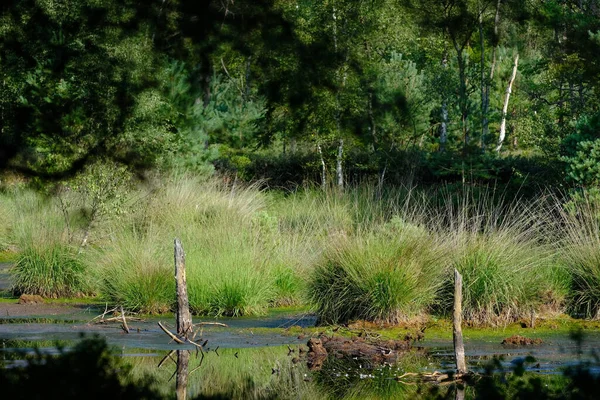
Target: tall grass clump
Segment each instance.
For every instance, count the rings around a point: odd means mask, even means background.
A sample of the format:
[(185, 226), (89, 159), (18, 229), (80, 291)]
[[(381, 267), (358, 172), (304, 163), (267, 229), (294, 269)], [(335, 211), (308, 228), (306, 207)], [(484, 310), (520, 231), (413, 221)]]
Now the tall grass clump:
[(389, 234), (367, 234), (336, 240), (324, 254), (322, 262), (315, 268), (310, 278), (308, 290), (311, 301), (315, 306), (320, 323), (340, 323), (355, 319), (361, 319), (394, 323), (422, 312), (432, 303), (441, 284), (442, 254), (434, 238), (425, 231), (421, 235), (409, 230), (402, 230)]
[(172, 309), (175, 302), (175, 286), (173, 268), (173, 249), (167, 238), (162, 235), (153, 227), (148, 227), (147, 231), (139, 232), (135, 228), (124, 229), (118, 232), (112, 241), (97, 249), (88, 253), (87, 258), (88, 264), (95, 269), (94, 277), (98, 284), (103, 299), (112, 303), (121, 305), (130, 310), (153, 314), (166, 312)]
[(255, 186), (227, 186), (215, 180), (201, 180), (185, 175), (165, 177), (161, 181), (162, 187), (148, 190), (148, 196), (140, 195), (139, 210), (130, 219), (129, 233), (116, 235), (117, 239), (103, 248), (100, 257), (103, 294), (114, 302), (121, 303), (129, 308), (149, 312), (162, 312), (172, 308), (176, 296), (173, 278), (173, 238), (180, 237), (186, 254), (187, 283), (191, 309), (196, 314), (219, 316), (223, 315), (234, 316), (263, 313), (275, 300), (276, 264), (274, 255), (276, 247), (277, 222), (272, 230), (260, 218), (266, 204), (265, 197)]
[(13, 214), (12, 205), (7, 194), (0, 191), (0, 252), (4, 252), (10, 249), (10, 231), (12, 224), (11, 214)]
[(224, 216), (213, 220), (212, 224), (199, 226), (185, 235), (190, 244), (187, 251), (188, 283), (191, 309), (198, 314), (235, 316), (264, 314), (273, 296), (273, 279), (268, 250), (262, 247), (247, 225), (241, 221)]
[(557, 201), (563, 227), (562, 231), (564, 235), (562, 245), (560, 249), (560, 262), (570, 274), (572, 282), (570, 301), (570, 311), (575, 314), (589, 318), (600, 319), (600, 201), (595, 197), (583, 195), (576, 201), (572, 201), (565, 207)]
[(451, 269), (445, 273), (447, 280), (441, 295), (440, 304), (443, 310), (449, 313), (453, 300), (452, 267), (457, 269), (463, 276), (463, 311), (466, 319), (477, 324), (491, 324), (506, 323), (542, 310), (550, 305), (562, 307), (567, 289), (562, 282), (563, 272), (554, 264), (550, 246), (542, 242), (541, 237), (548, 220), (548, 215), (541, 199), (531, 203), (496, 201), (491, 193), (483, 192), (475, 195), (468, 190), (457, 199), (448, 199), (446, 207), (438, 211), (442, 213), (437, 219), (444, 222), (436, 227), (437, 233), (444, 240), (450, 260)]
[(90, 293), (95, 290), (89, 279), (85, 265), (82, 261), (77, 248), (70, 243), (66, 227), (66, 223), (58, 206), (54, 200), (32, 191), (25, 190), (12, 193), (14, 221), (11, 229), (10, 240), (18, 251), (15, 266), (10, 270), (13, 277), (13, 292), (18, 293), (36, 294), (47, 297), (66, 297)]

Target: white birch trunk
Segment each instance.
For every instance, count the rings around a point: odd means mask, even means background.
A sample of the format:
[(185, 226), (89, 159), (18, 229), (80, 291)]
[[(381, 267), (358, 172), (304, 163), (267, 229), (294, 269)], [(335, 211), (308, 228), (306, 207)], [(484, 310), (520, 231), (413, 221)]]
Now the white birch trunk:
[(340, 139), (339, 143), (338, 152), (336, 163), (336, 169), (337, 185), (340, 190), (343, 190), (344, 186), (343, 170), (342, 166), (343, 148), (343, 139)]
[(502, 113), (499, 136), (498, 144), (495, 150), (499, 152), (502, 146), (506, 133), (506, 119), (508, 108), (509, 101), (512, 90), (512, 86), (516, 77), (517, 70), (518, 66), (519, 54), (517, 53), (515, 57), (512, 74), (507, 87), (504, 102)]
[(321, 165), (321, 180), (322, 178), (321, 186), (323, 190), (325, 190), (327, 185), (326, 176), (326, 166), (320, 144), (316, 146), (320, 157)]
[[(446, 146), (448, 131), (448, 111), (447, 100), (445, 94), (442, 102), (442, 106), (441, 115), (442, 119), (440, 129), (440, 151), (444, 151)], [(445, 55), (442, 62), (443, 64), (443, 68), (446, 69), (448, 68), (448, 63)]]

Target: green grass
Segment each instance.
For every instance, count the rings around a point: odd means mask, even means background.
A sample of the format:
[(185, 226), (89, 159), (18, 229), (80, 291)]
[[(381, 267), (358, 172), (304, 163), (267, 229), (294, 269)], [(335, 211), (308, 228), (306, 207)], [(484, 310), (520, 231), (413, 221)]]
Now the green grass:
[(112, 242), (108, 243), (97, 250), (88, 254), (88, 264), (91, 269), (95, 268), (95, 277), (100, 288), (101, 298), (113, 304), (119, 304), (130, 310), (153, 314), (170, 311), (175, 301), (175, 284), (170, 249), (167, 242), (160, 242), (160, 234), (149, 228), (148, 232), (142, 233), (135, 230), (128, 232), (124, 230), (119, 233)]
[(91, 287), (87, 280), (85, 266), (78, 257), (77, 250), (58, 243), (45, 243), (41, 245), (27, 247), (20, 253), (11, 272), (13, 276), (13, 284), (12, 291), (16, 294), (33, 294), (51, 298), (80, 296), (91, 292)]
[(597, 319), (600, 318), (600, 203), (596, 198), (584, 197), (581, 201), (571, 204), (568, 209), (560, 207), (561, 222), (563, 226), (562, 232), (564, 236), (559, 250), (560, 262), (570, 275), (572, 284), (570, 295), (570, 311), (576, 315)]
[(92, 225), (88, 247), (79, 247), (89, 211), (85, 198), (67, 189), (50, 196), (22, 189), (0, 194), (0, 246), (14, 250), (16, 266), (11, 271), (17, 292), (27, 291), (55, 297), (97, 293), (99, 299), (147, 314), (173, 312), (175, 289), (173, 274), (173, 238), (181, 238), (186, 254), (187, 277), (191, 308), (196, 315), (262, 315), (270, 308), (282, 306), (312, 306), (322, 322), (340, 322), (358, 318), (393, 323), (419, 314), (446, 314), (451, 306), (453, 267), (458, 269), (464, 276), (465, 316), (471, 323), (504, 324), (532, 314), (561, 313), (569, 302), (572, 311), (594, 317), (600, 308), (600, 246), (597, 219), (585, 220), (594, 210), (565, 211), (560, 223), (551, 220), (558, 213), (542, 200), (508, 202), (492, 190), (450, 187), (439, 190), (367, 186), (349, 187), (343, 192), (305, 189), (290, 193), (260, 191), (257, 185), (225, 184), (217, 178), (210, 180), (183, 175), (154, 175), (123, 194), (118, 214), (104, 215)]
[(275, 281), (279, 278), (285, 296), (290, 288), (273, 260), (276, 232), (270, 232), (255, 221), (264, 204), (263, 196), (257, 189), (250, 187), (227, 188), (213, 181), (203, 182), (186, 177), (176, 177), (164, 187), (154, 192), (149, 200), (141, 203), (136, 215), (130, 218), (133, 226), (116, 229), (114, 240), (102, 247), (98, 256), (90, 257), (90, 266), (96, 261), (101, 266), (99, 275), (103, 294), (109, 301), (146, 313), (159, 313), (172, 310), (175, 300), (175, 283), (173, 277), (173, 237), (180, 237), (186, 254), (187, 283), (191, 309), (195, 314), (235, 316), (264, 313), (272, 302), (276, 301)]
[(465, 319), (471, 323), (485, 325), (506, 324), (535, 313), (563, 311), (568, 288), (564, 278), (568, 278), (565, 272), (555, 261), (553, 243), (546, 241), (545, 237), (552, 224), (545, 199), (541, 198), (533, 201), (506, 201), (492, 192), (463, 190), (463, 192), (442, 194), (441, 207), (433, 209), (432, 228), (445, 244), (446, 253), (449, 259), (448, 268), (444, 273), (446, 280), (436, 308), (437, 312), (448, 314), (452, 308), (454, 289), (453, 268), (457, 269), (463, 277), (463, 311)]
[(351, 238), (334, 242), (326, 253), (321, 264), (316, 267), (309, 283), (309, 295), (315, 307), (320, 323), (343, 323), (353, 319), (363, 319), (394, 323), (422, 312), (432, 304), (442, 281), (443, 261), (440, 248), (432, 237), (426, 234), (413, 236), (408, 230), (390, 235)]

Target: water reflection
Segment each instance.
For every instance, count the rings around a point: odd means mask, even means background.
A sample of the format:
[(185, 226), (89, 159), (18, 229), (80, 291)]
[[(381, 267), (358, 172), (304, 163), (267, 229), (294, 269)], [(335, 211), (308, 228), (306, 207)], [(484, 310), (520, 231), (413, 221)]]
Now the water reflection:
[(362, 399), (417, 398), (419, 391), (417, 385), (409, 385), (398, 382), (396, 378), (407, 371), (420, 371), (431, 362), (423, 353), (409, 352), (395, 365), (375, 365), (358, 359), (329, 357), (324, 362), (320, 370), (312, 371), (308, 368), (306, 355), (299, 351), (299, 347), (282, 346), (277, 348), (231, 349), (213, 350), (203, 353), (192, 350), (179, 350), (155, 356), (143, 357), (138, 355), (127, 358), (135, 366), (133, 373), (138, 376), (151, 375), (164, 395), (168, 396), (175, 392), (178, 399), (195, 398), (222, 398), (263, 400), (270, 399)]

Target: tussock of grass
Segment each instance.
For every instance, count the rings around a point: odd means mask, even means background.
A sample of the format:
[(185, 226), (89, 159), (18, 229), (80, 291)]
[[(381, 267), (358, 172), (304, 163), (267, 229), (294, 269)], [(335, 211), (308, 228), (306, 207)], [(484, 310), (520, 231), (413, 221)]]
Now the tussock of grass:
[[(463, 275), (464, 286), (463, 293), (463, 310), (465, 319), (472, 322), (484, 324), (506, 323), (530, 314), (541, 307), (544, 299), (543, 295), (553, 288), (544, 273), (544, 269), (548, 264), (549, 259), (541, 250), (530, 243), (522, 243), (514, 240), (507, 235), (496, 235), (488, 236), (480, 235), (472, 238), (467, 238), (464, 243), (455, 246), (452, 265)], [(448, 279), (446, 294), (442, 299), (446, 309), (450, 309), (453, 299), (453, 281)]]
[(600, 319), (600, 204), (597, 199), (584, 196), (581, 200), (570, 205), (569, 209), (560, 208), (563, 226), (564, 237), (560, 252), (560, 261), (563, 266), (570, 274), (572, 283), (570, 298), (570, 304), (571, 312), (590, 318)]
[(12, 292), (17, 293), (37, 294), (46, 297), (67, 297), (92, 293), (94, 288), (89, 281), (86, 268), (80, 257), (77, 248), (71, 245), (65, 227), (65, 222), (55, 201), (31, 191), (20, 191), (12, 194), (12, 211), (14, 220), (11, 229), (10, 243), (18, 250), (14, 268), (10, 269), (13, 276), (13, 283)]
[(12, 290), (16, 294), (34, 294), (46, 297), (71, 297), (89, 293), (90, 287), (86, 281), (86, 269), (84, 265), (78, 258), (76, 249), (55, 243), (46, 243), (41, 245), (27, 247), (20, 253), (14, 267), (11, 271), (14, 280)]
[[(548, 222), (548, 216), (541, 198), (538, 202), (527, 203), (519, 202), (509, 203), (485, 193), (474, 195), (468, 192), (457, 198), (448, 198), (439, 220), (444, 220), (445, 226), (437, 225), (438, 235), (444, 238), (451, 268), (456, 268), (463, 276), (463, 310), (465, 318), (473, 323), (484, 324), (507, 323), (549, 307), (560, 308), (564, 301), (565, 287), (557, 277), (561, 272), (553, 262), (551, 249), (542, 242), (542, 233)], [(445, 273), (447, 281), (440, 297), (441, 309), (449, 313), (453, 300), (453, 280), (451, 270)]]
[(441, 281), (442, 266), (440, 248), (429, 235), (415, 236), (400, 232), (395, 236), (358, 237), (335, 242), (325, 254), (322, 263), (316, 267), (311, 277), (308, 290), (321, 323), (341, 323), (354, 319), (361, 319), (391, 322), (396, 322), (423, 311), (433, 302)]
[(96, 277), (102, 296), (111, 303), (122, 305), (130, 310), (139, 311), (146, 313), (160, 313), (170, 311), (175, 301), (175, 286), (173, 268), (172, 249), (168, 247), (168, 242), (160, 240), (161, 234), (150, 228), (149, 232), (141, 233), (137, 231), (122, 231), (115, 239), (98, 250), (88, 255), (88, 265), (96, 267)]

